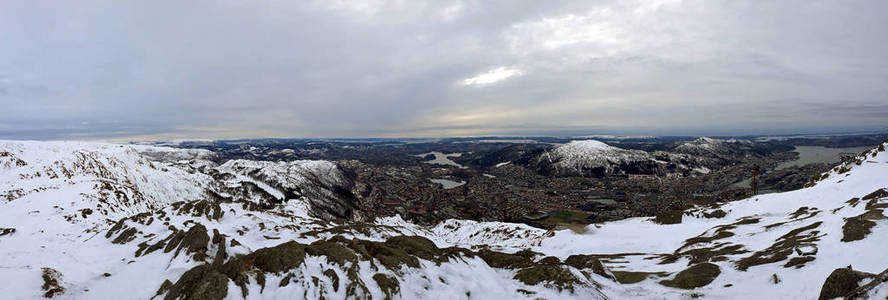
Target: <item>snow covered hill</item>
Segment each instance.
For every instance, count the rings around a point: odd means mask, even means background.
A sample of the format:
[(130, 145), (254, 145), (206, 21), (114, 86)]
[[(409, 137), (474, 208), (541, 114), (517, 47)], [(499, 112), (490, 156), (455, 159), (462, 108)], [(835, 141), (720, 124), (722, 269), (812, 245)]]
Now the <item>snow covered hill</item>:
[(674, 148), (675, 152), (696, 155), (723, 155), (733, 152), (738, 148), (751, 148), (755, 147), (755, 143), (749, 140), (733, 139), (725, 140), (706, 137), (701, 137), (697, 139), (689, 142), (680, 143)]
[[(888, 245), (888, 225), (883, 211), (888, 205), (888, 154), (883, 145), (819, 177), (805, 189), (784, 193), (762, 195), (734, 202), (675, 211), (672, 222), (657, 222), (652, 218), (636, 218), (588, 226), (586, 232), (541, 230), (521, 224), (449, 220), (432, 227), (417, 226), (398, 217), (363, 221), (351, 202), (348, 177), (334, 163), (321, 161), (267, 162), (237, 160), (218, 165), (206, 159), (212, 152), (157, 147), (93, 143), (41, 142), (0, 142), (0, 294), (5, 299), (222, 299), (363, 298), (386, 299), (522, 298), (533, 299), (674, 299), (704, 297), (714, 299), (805, 299), (845, 295), (862, 285), (859, 295), (884, 298), (888, 290), (880, 273), (888, 266), (888, 256), (881, 254)], [(582, 151), (583, 158), (606, 152), (628, 160), (645, 155), (596, 143), (582, 141), (562, 150), (565, 158)]]
[(638, 150), (624, 149), (608, 145), (602, 142), (594, 140), (576, 140), (556, 147), (540, 155), (536, 160), (538, 167), (543, 169), (544, 173), (552, 173), (557, 175), (602, 177), (610, 175), (664, 175), (674, 173), (686, 175), (705, 169), (704, 164), (706, 159), (689, 155), (669, 153), (661, 151), (649, 152)]

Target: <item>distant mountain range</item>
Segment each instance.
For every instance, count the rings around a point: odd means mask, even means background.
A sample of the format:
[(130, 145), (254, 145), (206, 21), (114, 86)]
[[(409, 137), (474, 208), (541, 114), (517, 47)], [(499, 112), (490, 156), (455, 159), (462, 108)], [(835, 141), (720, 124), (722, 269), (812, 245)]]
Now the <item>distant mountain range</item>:
[[(0, 142), (0, 295), (7, 299), (224, 299), (257, 298), (366, 299), (468, 298), (477, 299), (557, 299), (692, 298), (731, 299), (834, 298), (848, 295), (881, 299), (888, 295), (885, 248), (888, 243), (888, 162), (887, 141), (811, 181), (805, 189), (701, 207), (676, 207), (651, 218), (636, 218), (591, 225), (580, 231), (549, 231), (520, 224), (450, 219), (432, 226), (420, 226), (397, 217), (372, 218), (362, 214), (354, 199), (357, 182), (349, 172), (334, 162), (311, 160), (280, 162), (244, 160), (218, 162), (213, 151), (144, 145), (67, 142)], [(541, 172), (583, 174), (597, 176), (704, 172), (708, 164), (755, 152), (757, 146), (749, 141), (702, 138), (675, 142), (668, 151), (646, 151), (620, 148), (596, 140), (577, 140), (558, 145), (516, 145), (473, 161), (491, 167), (505, 162), (527, 165)]]

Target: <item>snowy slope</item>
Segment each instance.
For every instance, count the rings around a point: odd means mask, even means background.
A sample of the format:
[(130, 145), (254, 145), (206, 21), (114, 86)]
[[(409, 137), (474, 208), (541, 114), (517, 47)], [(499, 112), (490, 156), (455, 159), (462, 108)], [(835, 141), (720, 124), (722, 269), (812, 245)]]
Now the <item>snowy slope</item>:
[[(852, 265), (857, 270), (878, 274), (888, 266), (888, 257), (880, 254), (888, 243), (888, 228), (882, 210), (888, 206), (888, 194), (877, 192), (888, 187), (888, 152), (873, 150), (855, 162), (838, 166), (810, 187), (793, 192), (763, 195), (725, 204), (687, 209), (680, 224), (661, 225), (648, 218), (636, 218), (590, 226), (583, 235), (570, 231), (547, 231), (520, 224), (450, 220), (432, 227), (419, 226), (395, 217), (366, 222), (324, 221), (317, 206), (340, 205), (344, 198), (332, 191), (347, 182), (334, 163), (317, 161), (278, 162), (232, 161), (219, 166), (204, 160), (213, 153), (157, 147), (91, 143), (38, 142), (0, 142), (0, 277), (0, 292), (4, 299), (36, 299), (49, 292), (58, 299), (149, 299), (160, 291), (158, 299), (184, 295), (232, 299), (266, 299), (371, 297), (452, 299), (457, 298), (496, 299), (508, 298), (581, 299), (675, 299), (699, 296), (716, 299), (816, 299), (824, 280), (835, 269)], [(712, 264), (719, 270), (711, 282), (691, 290), (662, 285), (685, 281), (684, 269)], [(597, 153), (616, 150), (587, 142), (582, 148)], [(880, 296), (886, 289), (880, 286), (869, 293)]]
[[(405, 254), (385, 243), (389, 237), (407, 235), (434, 235), (430, 230), (393, 218), (381, 220), (379, 224), (361, 223), (336, 224), (315, 217), (314, 199), (330, 192), (330, 185), (342, 184), (342, 174), (330, 162), (308, 161), (281, 163), (231, 161), (218, 167), (200, 159), (207, 153), (174, 153), (181, 150), (141, 146), (89, 143), (4, 142), (0, 145), (3, 195), (11, 195), (0, 202), (0, 291), (5, 299), (32, 299), (47, 296), (63, 299), (106, 298), (115, 299), (148, 299), (168, 280), (177, 283), (204, 267), (204, 263), (235, 263), (240, 255), (258, 255), (292, 241), (307, 253), (297, 267), (285, 272), (264, 272), (260, 267), (237, 274), (246, 281), (224, 283), (226, 298), (261, 298), (324, 297), (336, 299), (350, 296), (382, 298), (384, 294), (411, 299), (419, 295), (444, 298), (460, 295), (488, 298), (510, 297), (581, 298), (600, 294), (592, 276), (579, 275), (569, 291), (528, 285), (512, 279), (516, 271), (491, 267), (470, 252), (436, 250), (451, 245), (434, 240), (432, 248), (444, 255)], [(381, 247), (394, 250), (407, 265), (383, 266), (386, 256), (356, 259), (341, 265), (325, 257), (333, 257), (338, 246), (315, 247), (309, 244), (327, 241), (336, 236), (360, 239), (362, 247)], [(387, 279), (401, 282), (395, 290), (379, 285)], [(560, 266), (555, 268), (566, 275), (580, 271)], [(260, 205), (269, 198), (281, 201), (270, 207)], [(172, 297), (171, 289), (160, 297)], [(487, 285), (496, 281), (495, 289)]]
[[(888, 228), (882, 208), (888, 205), (888, 196), (871, 196), (867, 200), (849, 201), (866, 197), (888, 187), (888, 152), (873, 150), (856, 162), (837, 167), (814, 186), (793, 192), (762, 195), (712, 208), (688, 212), (681, 224), (660, 225), (643, 218), (629, 219), (590, 227), (588, 233), (581, 235), (563, 230), (532, 249), (561, 257), (572, 254), (589, 253), (638, 253), (624, 256), (607, 265), (613, 270), (673, 273), (685, 269), (694, 255), (702, 256), (737, 247), (734, 253), (722, 254), (706, 260), (719, 266), (721, 273), (712, 283), (693, 292), (718, 298), (816, 299), (824, 280), (834, 269), (851, 265), (858, 270), (877, 274), (888, 266), (888, 257), (882, 254), (888, 243)], [(675, 298), (689, 293), (659, 285), (656, 279), (648, 279), (640, 283), (627, 285), (627, 290), (614, 297)], [(876, 223), (871, 232), (861, 240), (843, 241), (843, 227), (858, 216)], [(705, 218), (702, 213), (711, 213), (717, 209), (727, 213), (722, 218)], [(797, 262), (812, 259), (799, 268), (784, 266), (794, 258)], [(754, 265), (756, 258), (773, 262)], [(780, 279), (778, 285), (772, 282), (774, 274)], [(689, 238), (699, 237), (695, 243), (689, 243)], [(727, 233), (717, 236), (720, 228)], [(781, 258), (780, 252), (787, 253), (786, 258)], [(693, 249), (703, 249), (695, 254)], [(735, 223), (732, 228), (723, 227)], [(670, 257), (676, 262), (667, 262)]]

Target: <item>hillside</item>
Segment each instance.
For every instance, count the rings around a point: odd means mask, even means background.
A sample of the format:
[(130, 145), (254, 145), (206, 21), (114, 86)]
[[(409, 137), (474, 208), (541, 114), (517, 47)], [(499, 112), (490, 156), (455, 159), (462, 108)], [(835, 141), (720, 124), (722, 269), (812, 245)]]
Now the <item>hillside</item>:
[(596, 140), (576, 140), (565, 144), (559, 145), (541, 154), (536, 158), (534, 167), (544, 173), (567, 176), (603, 177), (613, 175), (654, 175), (706, 173), (707, 158), (684, 154), (671, 153), (660, 151), (648, 152), (640, 150), (624, 149), (612, 146)]
[[(332, 161), (261, 162), (235, 159), (216, 165), (210, 151), (96, 143), (39, 142), (0, 142), (0, 283), (0, 291), (7, 299), (83, 299), (87, 298), (154, 299), (376, 298), (576, 299), (679, 298), (745, 299), (818, 298), (827, 278), (854, 277), (851, 288), (873, 282), (863, 293), (883, 298), (888, 286), (871, 278), (888, 267), (888, 258), (880, 253), (888, 242), (888, 227), (883, 211), (888, 205), (888, 154), (882, 145), (822, 175), (801, 190), (757, 196), (735, 202), (668, 212), (655, 218), (635, 218), (588, 226), (585, 232), (543, 230), (521, 224), (448, 220), (429, 228), (395, 217), (365, 220), (350, 191), (354, 182)], [(617, 148), (586, 140), (548, 154), (560, 157), (564, 167), (592, 168), (651, 160), (647, 152)], [(846, 287), (826, 290), (838, 296), (847, 294)], [(857, 272), (838, 271), (850, 266)]]

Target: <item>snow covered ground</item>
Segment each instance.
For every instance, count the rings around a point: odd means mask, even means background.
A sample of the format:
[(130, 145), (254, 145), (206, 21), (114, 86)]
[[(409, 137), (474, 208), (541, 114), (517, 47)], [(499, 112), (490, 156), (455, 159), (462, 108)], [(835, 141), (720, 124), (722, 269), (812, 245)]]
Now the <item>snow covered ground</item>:
[[(0, 142), (0, 294), (5, 299), (36, 299), (51, 293), (54, 299), (148, 299), (155, 295), (167, 279), (174, 284), (157, 298), (170, 297), (176, 288), (197, 289), (183, 279), (203, 266), (212, 269), (205, 278), (223, 278), (225, 299), (244, 299), (241, 289), (246, 287), (248, 299), (343, 298), (347, 296), (380, 298), (483, 299), (522, 298), (567, 299), (677, 299), (695, 297), (718, 299), (817, 299), (824, 281), (833, 270), (851, 265), (854, 269), (876, 274), (887, 268), (888, 225), (882, 210), (888, 206), (888, 179), (888, 152), (872, 150), (857, 161), (836, 167), (811, 187), (791, 192), (768, 194), (734, 202), (685, 210), (680, 224), (661, 225), (648, 218), (635, 218), (589, 226), (583, 235), (569, 230), (547, 231), (521, 224), (449, 220), (432, 227), (417, 226), (398, 217), (380, 218), (371, 223), (324, 221), (311, 212), (312, 206), (325, 204), (309, 198), (330, 195), (304, 192), (316, 185), (332, 186), (343, 180), (334, 163), (318, 161), (276, 163), (236, 160), (219, 166), (205, 159), (213, 153), (151, 146), (63, 142)], [(273, 272), (263, 269), (258, 254), (293, 240), (307, 253), (298, 265)], [(692, 290), (663, 285), (683, 280), (681, 271), (708, 263), (717, 266), (718, 275)], [(494, 267), (485, 249), (508, 254), (527, 249), (540, 253), (523, 267)], [(436, 254), (398, 252), (390, 238), (399, 236), (421, 236), (434, 243)], [(530, 270), (541, 270), (570, 283), (570, 289), (548, 280), (533, 284), (516, 278)], [(233, 277), (213, 276), (221, 266), (251, 255), (258, 257)], [(606, 267), (604, 273), (567, 263), (572, 255), (592, 255)], [(255, 185), (277, 201), (273, 207), (261, 207), (245, 187)], [(360, 247), (376, 247), (387, 254), (363, 260)], [(359, 258), (337, 263), (335, 257), (349, 257), (353, 251)], [(871, 291), (881, 299), (888, 287)], [(582, 148), (607, 152), (607, 145)], [(384, 267), (393, 258), (402, 260), (394, 267)], [(243, 288), (233, 278), (246, 278)], [(337, 235), (346, 239), (331, 244)], [(396, 282), (394, 291), (386, 277)], [(447, 246), (462, 249), (446, 252)], [(420, 267), (410, 267), (414, 258)]]

